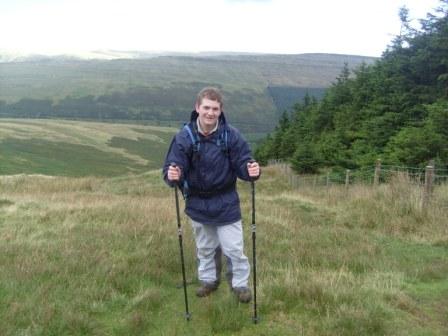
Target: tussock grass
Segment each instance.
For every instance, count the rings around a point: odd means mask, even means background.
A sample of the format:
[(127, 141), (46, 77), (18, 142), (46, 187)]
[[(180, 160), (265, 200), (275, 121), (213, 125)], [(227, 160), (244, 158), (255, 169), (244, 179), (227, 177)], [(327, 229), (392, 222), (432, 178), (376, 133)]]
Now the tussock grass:
[[(173, 192), (162, 182), (158, 170), (139, 175), (110, 178), (73, 178), (18, 175), (0, 178), (0, 335), (309, 335), (445, 335), (448, 331), (448, 239), (447, 210), (443, 206), (448, 198), (446, 186), (436, 186), (433, 197), (435, 207), (425, 211), (421, 207), (421, 190), (401, 176), (380, 187), (354, 185), (347, 190), (343, 187), (290, 189), (286, 177), (273, 168), (266, 168), (257, 186), (257, 229), (258, 293), (260, 324), (252, 325), (252, 305), (238, 304), (225, 283), (210, 297), (202, 299), (194, 297), (196, 271), (195, 248), (188, 219), (183, 215), (185, 257), (192, 322), (185, 322), (180, 266)], [(246, 254), (250, 257), (250, 187), (242, 182), (239, 186), (245, 225)]]

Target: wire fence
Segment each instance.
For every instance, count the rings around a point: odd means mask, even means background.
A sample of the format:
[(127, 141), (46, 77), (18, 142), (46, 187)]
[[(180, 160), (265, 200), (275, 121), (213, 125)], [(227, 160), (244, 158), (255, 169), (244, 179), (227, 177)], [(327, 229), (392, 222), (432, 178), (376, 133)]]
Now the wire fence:
[[(277, 160), (270, 160), (269, 165), (277, 166), (287, 178), (292, 188), (297, 189), (305, 187), (330, 187), (334, 185), (343, 185), (348, 189), (353, 185), (360, 185), (358, 184), (377, 186), (381, 184), (386, 184), (398, 181), (414, 185), (421, 188), (422, 193), (421, 200), (421, 204), (423, 208), (433, 205), (443, 208), (448, 208), (448, 169), (439, 168), (435, 168), (432, 162), (424, 168), (393, 165), (384, 165), (378, 160), (374, 166), (369, 166), (351, 170), (339, 171), (316, 175), (298, 175), (293, 171), (288, 163)], [(436, 199), (433, 196), (435, 187), (446, 191)]]

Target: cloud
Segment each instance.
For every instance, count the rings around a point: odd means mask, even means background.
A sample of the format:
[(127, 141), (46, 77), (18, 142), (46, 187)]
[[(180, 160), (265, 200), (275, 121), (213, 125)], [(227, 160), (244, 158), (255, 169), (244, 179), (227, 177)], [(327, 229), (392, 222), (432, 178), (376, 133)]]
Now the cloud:
[(86, 51), (102, 49), (163, 51), (234, 51), (284, 53), (325, 52), (379, 56), (393, 37), (400, 32), (400, 23), (398, 19), (398, 8), (406, 1), (412, 18), (424, 17), (426, 9), (434, 8), (439, 0), (379, 0), (373, 1), (343, 0), (339, 1), (329, 0), (304, 1), (296, 0), (171, 0), (167, 1), (129, 0), (24, 0), (0, 1), (0, 39), (2, 49), (25, 50), (36, 52), (67, 53), (71, 51)]
[(268, 3), (274, 1), (272, 0), (225, 0), (226, 2), (231, 3)]

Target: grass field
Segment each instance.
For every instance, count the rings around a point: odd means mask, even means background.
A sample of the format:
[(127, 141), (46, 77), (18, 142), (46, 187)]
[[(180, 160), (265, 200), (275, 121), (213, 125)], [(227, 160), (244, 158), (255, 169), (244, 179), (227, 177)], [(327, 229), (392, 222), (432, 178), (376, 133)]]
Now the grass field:
[(101, 123), (59, 120), (11, 119), (0, 119), (0, 175), (23, 174), (36, 174), (74, 176), (113, 176), (131, 173), (139, 173), (160, 167), (169, 144), (176, 129), (161, 127), (126, 124)]
[[(254, 325), (251, 320), (252, 306), (237, 303), (225, 284), (209, 298), (201, 299), (194, 297), (196, 265), (191, 231), (187, 219), (183, 217), (187, 278), (194, 283), (188, 287), (192, 321), (184, 321), (183, 291), (176, 286), (181, 282), (176, 220), (172, 192), (161, 180), (159, 171), (113, 178), (90, 177), (78, 178), (34, 176), (0, 177), (0, 335), (337, 335), (448, 335), (448, 238), (447, 209), (439, 206), (426, 213), (418, 208), (419, 190), (400, 181), (374, 188), (370, 186), (354, 186), (346, 192), (344, 187), (292, 190), (282, 172), (267, 167), (257, 185), (257, 217), (258, 287), (260, 324)], [(239, 185), (244, 215), (246, 250), (250, 257), (250, 192), (246, 182)], [(434, 195), (444, 205), (448, 200), (447, 186), (438, 186)]]

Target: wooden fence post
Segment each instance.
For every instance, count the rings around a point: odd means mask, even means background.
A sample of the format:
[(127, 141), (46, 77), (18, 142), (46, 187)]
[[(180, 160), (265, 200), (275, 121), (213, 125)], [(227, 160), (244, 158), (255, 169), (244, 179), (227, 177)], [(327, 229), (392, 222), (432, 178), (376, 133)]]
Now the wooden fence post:
[(434, 170), (434, 166), (428, 165), (425, 170), (425, 181), (424, 188), (423, 201), (422, 208), (425, 209), (427, 208), (429, 203), (433, 187)]
[(327, 172), (326, 179), (326, 186), (329, 187), (330, 183), (330, 174), (331, 173)]
[(346, 171), (345, 186), (348, 189), (350, 182), (350, 171), (348, 168)]
[(374, 185), (377, 186), (379, 185), (380, 176), (381, 172), (381, 160), (379, 159), (377, 159), (375, 168), (374, 179)]

